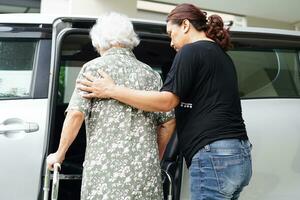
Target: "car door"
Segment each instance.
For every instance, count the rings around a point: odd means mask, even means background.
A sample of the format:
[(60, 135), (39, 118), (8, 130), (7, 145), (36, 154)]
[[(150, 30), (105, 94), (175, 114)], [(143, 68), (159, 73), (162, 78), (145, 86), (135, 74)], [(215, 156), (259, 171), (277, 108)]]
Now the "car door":
[[(89, 52), (80, 49), (86, 44), (90, 42), (89, 35), (89, 28), (95, 23), (95, 19), (73, 18), (57, 18), (53, 24), (51, 65), (50, 72), (49, 103), (47, 120), (49, 123), (46, 150), (45, 159), (48, 154), (56, 151), (58, 147), (62, 128), (65, 117), (64, 113), (66, 109), (75, 86), (75, 80), (83, 64), (89, 60)], [(80, 193), (82, 174), (82, 167), (85, 151), (85, 126), (83, 125), (80, 130), (78, 135), (68, 150), (64, 161), (61, 166), (58, 199), (73, 200), (80, 200)], [(43, 186), (40, 184), (40, 194), (39, 199), (42, 199), (43, 191)], [(85, 54), (84, 56), (80, 55), (81, 53)], [(81, 24), (78, 27), (77, 23)]]
[(253, 145), (252, 155), (253, 173), (252, 179), (249, 186), (245, 188), (240, 199), (245, 200), (263, 199), (268, 200), (291, 199), (299, 199), (300, 175), (299, 171), (300, 161), (299, 149), (300, 149), (299, 121), (300, 103), (300, 83), (299, 79), (300, 63), (299, 65), (300, 36), (299, 32), (294, 32), (270, 30), (266, 30), (262, 29), (261, 32), (253, 33), (236, 33), (236, 48), (229, 53), (235, 63), (239, 80), (239, 89), (242, 102), (243, 115), (246, 125), (249, 138)]
[(39, 191), (41, 168), (43, 164), (47, 110), (47, 99), (49, 79), (50, 58), (51, 44), (50, 38), (51, 38), (50, 30), (40, 25), (27, 25), (1, 24), (0, 29), (0, 161), (0, 199), (20, 200), (18, 199), (30, 200), (37, 199)]

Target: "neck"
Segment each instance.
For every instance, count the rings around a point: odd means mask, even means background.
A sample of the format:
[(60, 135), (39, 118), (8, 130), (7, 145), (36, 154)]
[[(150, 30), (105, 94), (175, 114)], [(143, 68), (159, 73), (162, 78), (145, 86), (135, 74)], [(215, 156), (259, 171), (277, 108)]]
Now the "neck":
[(214, 42), (215, 41), (211, 39), (206, 36), (205, 32), (201, 31), (203, 32), (199, 32), (197, 31), (192, 33), (191, 33), (190, 37), (189, 42), (192, 43), (199, 41), (205, 40), (206, 41), (210, 41)]
[(109, 49), (105, 49), (99, 48), (97, 49), (101, 56), (102, 55), (103, 55), (106, 51), (112, 48), (126, 48), (122, 45), (116, 44), (118, 45), (114, 45), (109, 48)]

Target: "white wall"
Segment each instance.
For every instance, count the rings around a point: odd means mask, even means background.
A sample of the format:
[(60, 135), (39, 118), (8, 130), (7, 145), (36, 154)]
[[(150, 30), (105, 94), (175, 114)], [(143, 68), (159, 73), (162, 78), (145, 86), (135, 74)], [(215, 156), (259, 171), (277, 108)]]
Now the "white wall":
[(84, 0), (86, 1), (78, 0), (70, 0), (72, 1), (71, 6), (72, 10), (72, 14), (77, 14), (81, 15), (85, 14), (92, 15), (98, 15), (109, 11), (113, 11), (120, 12), (129, 16), (132, 16), (136, 11), (136, 0), (125, 0), (127, 1), (121, 0)]
[[(158, 12), (154, 12), (147, 10), (137, 10), (137, 0), (41, 0), (41, 13), (47, 14), (70, 15), (81, 15), (96, 16), (109, 11), (114, 11), (123, 13), (130, 17), (135, 18), (148, 19), (150, 20), (165, 21), (167, 13)], [(224, 14), (224, 20), (235, 20), (234, 26), (243, 26), (260, 27), (275, 28), (295, 30), (300, 30), (300, 23), (293, 24), (289, 24), (289, 23), (271, 20), (254, 17), (244, 16), (236, 16), (228, 14)]]
[(284, 22), (271, 20), (262, 18), (252, 17), (247, 17), (247, 22), (249, 27), (262, 27), (273, 28), (282, 29), (295, 30), (295, 28), (293, 24), (291, 24)]
[(41, 0), (41, 5), (40, 12), (44, 14), (51, 14), (66, 15), (70, 15), (71, 13), (71, 9), (69, 5), (71, 1), (72, 0)]
[(113, 11), (120, 12), (127, 15), (131, 17), (135, 16), (136, 12), (136, 0), (125, 0), (127, 1), (121, 0), (41, 0), (41, 13), (46, 14), (72, 15), (83, 15), (96, 16), (109, 11)]

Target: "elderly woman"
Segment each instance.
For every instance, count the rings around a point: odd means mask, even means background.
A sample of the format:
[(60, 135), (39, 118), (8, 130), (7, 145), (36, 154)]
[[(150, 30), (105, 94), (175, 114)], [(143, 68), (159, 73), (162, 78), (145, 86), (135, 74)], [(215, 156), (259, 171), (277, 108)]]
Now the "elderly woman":
[[(155, 113), (145, 112), (112, 99), (94, 99), (88, 100), (81, 97), (80, 90), (75, 89), (67, 109), (67, 115), (64, 124), (58, 149), (55, 153), (49, 155), (47, 159), (48, 168), (52, 169), (54, 163), (63, 162), (66, 152), (76, 136), (80, 127), (85, 119), (87, 134), (87, 142), (85, 160), (83, 166), (83, 174), (81, 194), (81, 199), (97, 200), (136, 199), (145, 200), (162, 199), (162, 188), (157, 139), (157, 134), (163, 139), (158, 141), (161, 150), (164, 146), (174, 130), (175, 123), (173, 113)], [(134, 89), (145, 90), (159, 90), (162, 83), (159, 74), (154, 71), (147, 65), (137, 60), (132, 52), (133, 48), (138, 45), (139, 41), (133, 29), (133, 25), (127, 17), (116, 13), (111, 13), (103, 16), (99, 19), (90, 32), (93, 45), (102, 56), (85, 64), (78, 76), (77, 80), (82, 80), (85, 73), (98, 77), (98, 70), (104, 71), (114, 78), (118, 84)]]

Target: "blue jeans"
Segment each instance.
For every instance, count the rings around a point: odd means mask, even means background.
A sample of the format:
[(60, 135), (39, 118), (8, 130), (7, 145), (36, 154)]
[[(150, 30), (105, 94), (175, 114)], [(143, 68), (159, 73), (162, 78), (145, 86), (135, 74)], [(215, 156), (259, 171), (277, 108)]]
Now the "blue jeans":
[(251, 153), (252, 145), (248, 140), (230, 139), (224, 139), (212, 143), (199, 150), (194, 156), (189, 170), (191, 189), (191, 200), (231, 200), (238, 199), (241, 191), (247, 184), (248, 186), (252, 173)]

